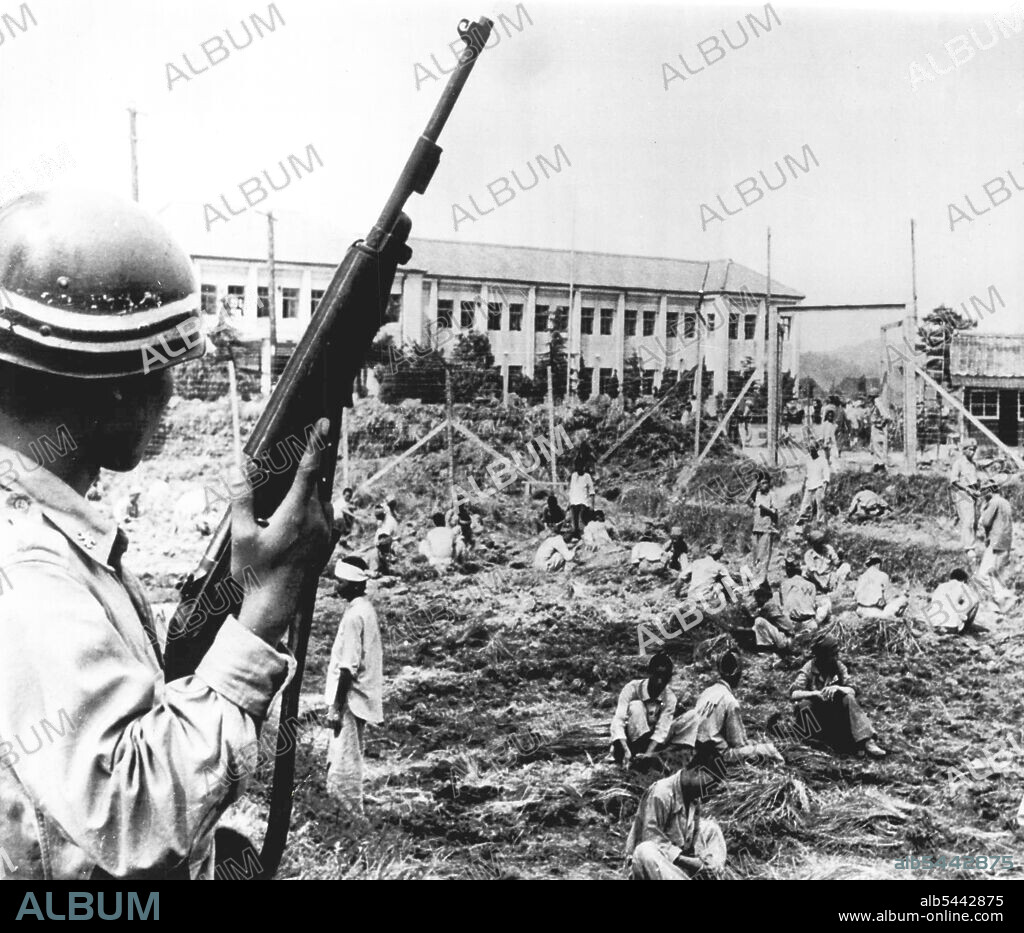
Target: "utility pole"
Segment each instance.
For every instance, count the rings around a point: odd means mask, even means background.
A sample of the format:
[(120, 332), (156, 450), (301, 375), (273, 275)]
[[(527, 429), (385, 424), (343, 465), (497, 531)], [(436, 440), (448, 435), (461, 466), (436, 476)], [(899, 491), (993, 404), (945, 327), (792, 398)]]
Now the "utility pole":
[(453, 508), (457, 514), (459, 505), (456, 493), (455, 478), (454, 429), (454, 415), (452, 377), (450, 365), (445, 365), (445, 392), (446, 420), (445, 425), (448, 454), (448, 465), (450, 500)]
[[(904, 440), (907, 472), (912, 475), (916, 470), (917, 436), (917, 413), (916, 370), (904, 360)], [(915, 221), (911, 218), (910, 227), (912, 289), (912, 302), (904, 320), (904, 341), (909, 353), (913, 354), (916, 343), (917, 317), (916, 249), (915, 228)]]
[(557, 484), (557, 463), (555, 451), (555, 418), (553, 384), (553, 368), (549, 362), (547, 374), (548, 378), (547, 382), (548, 388), (549, 449), (552, 491), (554, 494), (554, 488)]
[(129, 119), (130, 137), (131, 173), (132, 197), (135, 202), (139, 202), (138, 156), (137, 149), (137, 129), (136, 124), (137, 110), (133, 108), (128, 108)]
[(276, 283), (275, 230), (275, 219), (272, 211), (266, 213), (268, 224), (268, 247), (269, 297), (268, 307), (269, 319), (269, 332), (271, 363), (271, 379), (273, 382), (273, 369), (276, 363), (277, 351)]
[(778, 308), (771, 303), (771, 231), (769, 226), (767, 233), (767, 268), (766, 305), (768, 348), (767, 363), (767, 431), (768, 461), (771, 466), (778, 466), (778, 452), (780, 397), (780, 372), (779, 319)]

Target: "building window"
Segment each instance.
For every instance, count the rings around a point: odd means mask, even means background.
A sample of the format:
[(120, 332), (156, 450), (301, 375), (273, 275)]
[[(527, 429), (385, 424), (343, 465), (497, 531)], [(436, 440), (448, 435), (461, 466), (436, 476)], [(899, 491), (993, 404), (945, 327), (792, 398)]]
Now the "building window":
[(642, 330), (643, 336), (653, 336), (655, 332), (657, 316), (657, 312), (646, 310), (643, 313), (643, 328)]
[(488, 302), (487, 311), (487, 326), (489, 331), (500, 331), (502, 318), (502, 306), (500, 302)]
[(600, 334), (604, 336), (608, 336), (612, 335), (614, 322), (615, 312), (615, 308), (602, 308), (600, 314)]
[(708, 331), (713, 331), (716, 327), (716, 318), (714, 312), (708, 312), (705, 316)]
[(460, 327), (463, 329), (470, 329), (474, 328), (476, 303), (475, 301), (461, 301), (460, 306)]
[(554, 330), (562, 332), (567, 332), (569, 328), (569, 306), (556, 306), (554, 318)]
[(519, 303), (509, 305), (509, 331), (522, 331), (523, 315), (523, 311), (524, 305)]
[(779, 321), (779, 327), (781, 334), (781, 340), (786, 341), (790, 339), (793, 320), (793, 316), (780, 316)]
[(265, 318), (269, 317), (270, 311), (270, 295), (268, 286), (257, 286), (257, 318)]
[(667, 337), (672, 338), (678, 337), (679, 314), (673, 311), (668, 311), (666, 317), (667, 333)]
[(608, 385), (612, 377), (614, 372), (612, 368), (601, 368), (599, 372), (599, 394), (607, 394)]
[(548, 330), (548, 314), (549, 306), (545, 305), (537, 305), (535, 309), (535, 332), (542, 332)]
[(300, 295), (300, 290), (297, 288), (282, 288), (281, 317), (285, 319), (297, 318), (298, 314)]
[(694, 339), (696, 331), (696, 312), (684, 312), (683, 319), (683, 333), (684, 339)]
[(1018, 422), (1024, 420), (1024, 392), (1018, 392), (1018, 405), (1017, 414)]
[(447, 299), (439, 299), (437, 302), (437, 325), (438, 329), (451, 329), (454, 325), (454, 304), (453, 300)]
[(737, 340), (739, 336), (739, 314), (736, 312), (729, 312), (728, 338), (731, 340)]
[(999, 419), (999, 391), (970, 389), (968, 400), (968, 411), (976, 417), (990, 419)]
[(643, 370), (641, 376), (641, 393), (647, 395), (653, 394), (654, 388), (654, 384), (655, 370)]
[(757, 314), (747, 314), (744, 319), (744, 340), (755, 340), (757, 328), (758, 318)]
[(595, 310), (593, 307), (581, 307), (581, 334), (588, 335), (593, 335), (593, 329)]
[(627, 337), (636, 335), (637, 327), (637, 321), (638, 313), (636, 309), (625, 309), (625, 328), (624, 333)]
[(244, 311), (244, 305), (245, 287), (241, 285), (229, 285), (227, 288), (227, 298), (228, 306), (231, 311)]
[(319, 289), (312, 289), (310, 295), (310, 314), (311, 316), (315, 314), (320, 302), (321, 302), (325, 293), (325, 290)]
[(217, 301), (217, 290), (215, 285), (201, 284), (201, 310), (203, 314), (218, 314)]

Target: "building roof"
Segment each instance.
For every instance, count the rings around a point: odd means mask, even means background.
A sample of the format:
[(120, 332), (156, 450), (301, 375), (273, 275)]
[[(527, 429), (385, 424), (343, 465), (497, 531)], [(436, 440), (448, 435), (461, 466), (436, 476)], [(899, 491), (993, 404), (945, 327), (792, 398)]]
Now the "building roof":
[(960, 382), (981, 380), (1024, 379), (1024, 335), (1017, 334), (1009, 335), (957, 333), (952, 339), (950, 354), (950, 373), (953, 381)]
[[(700, 261), (469, 242), (461, 240), (412, 239), (413, 259), (402, 269), (424, 271), (441, 278), (519, 282), (563, 286), (571, 279), (578, 288), (603, 288), (698, 294), (703, 284), (705, 292), (764, 295), (767, 283), (765, 276), (730, 260)], [(265, 261), (267, 245), (267, 219), (251, 211), (205, 231), (202, 206), (176, 202), (158, 212), (194, 258)], [(279, 262), (337, 265), (349, 244), (361, 234), (346, 233), (318, 219), (280, 212), (275, 227), (275, 255)], [(794, 289), (773, 280), (772, 296), (795, 301), (805, 297)]]

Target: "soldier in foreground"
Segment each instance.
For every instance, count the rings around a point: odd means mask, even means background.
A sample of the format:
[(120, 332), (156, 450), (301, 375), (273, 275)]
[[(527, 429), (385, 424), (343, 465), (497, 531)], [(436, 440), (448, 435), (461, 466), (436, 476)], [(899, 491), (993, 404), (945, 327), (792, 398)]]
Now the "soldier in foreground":
[[(0, 840), (21, 878), (83, 880), (98, 877), (214, 877), (214, 832), (219, 816), (237, 796), (271, 700), (289, 677), (290, 655), (279, 645), (306, 588), (315, 580), (328, 555), (331, 509), (322, 505), (316, 493), (317, 444), (308, 444), (293, 485), (274, 515), (258, 525), (248, 482), (240, 482), (232, 508), (232, 572), (247, 571), (260, 585), (246, 594), (237, 618), (228, 617), (194, 675), (164, 683), (162, 643), (140, 585), (122, 564), (129, 542), (124, 532), (97, 512), (84, 496), (102, 468), (123, 472), (137, 466), (172, 393), (168, 364), (202, 356), (205, 343), (198, 333), (199, 297), (189, 258), (154, 219), (134, 205), (101, 195), (27, 194), (0, 212), (0, 301), (5, 319), (20, 324), (0, 331), (0, 458), (26, 467), (0, 476), (0, 561), (13, 585), (0, 602), (0, 732), (10, 749), (0, 766)], [(63, 434), (70, 439), (47, 466), (32, 466), (35, 439)], [(62, 734), (32, 750), (23, 744), (43, 722), (57, 720)]]

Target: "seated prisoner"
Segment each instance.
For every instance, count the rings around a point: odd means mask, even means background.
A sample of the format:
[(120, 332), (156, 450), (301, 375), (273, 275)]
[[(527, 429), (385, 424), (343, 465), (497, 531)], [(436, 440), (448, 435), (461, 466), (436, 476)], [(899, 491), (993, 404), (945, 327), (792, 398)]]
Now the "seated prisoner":
[(574, 559), (574, 551), (568, 545), (568, 541), (572, 539), (572, 532), (567, 529), (560, 534), (548, 537), (539, 546), (534, 559), (533, 565), (535, 569), (553, 572), (560, 570)]
[(874, 740), (875, 733), (870, 721), (859, 705), (845, 666), (839, 659), (839, 644), (833, 636), (824, 636), (817, 641), (812, 650), (812, 657), (799, 671), (791, 687), (791, 698), (795, 704), (795, 713), (801, 730), (804, 734), (815, 735), (822, 741), (839, 750), (854, 748), (875, 758), (885, 757), (886, 753)]
[(831, 614), (831, 599), (827, 596), (819, 595), (815, 584), (804, 576), (800, 565), (794, 558), (787, 558), (784, 564), (785, 577), (780, 586), (780, 594), (783, 608), (790, 621), (799, 628), (816, 628), (827, 621)]
[(850, 565), (842, 561), (837, 551), (828, 541), (825, 532), (819, 529), (813, 529), (807, 534), (808, 548), (803, 555), (803, 572), (805, 577), (813, 582), (821, 593), (831, 593), (839, 589), (850, 572)]
[(443, 572), (451, 568), (455, 561), (461, 559), (465, 551), (465, 546), (458, 527), (448, 527), (444, 514), (437, 512), (432, 517), (433, 526), (419, 546), (419, 553), (425, 557), (433, 568), (439, 572)]
[(717, 822), (702, 818), (699, 782), (690, 772), (680, 771), (651, 785), (643, 795), (626, 843), (625, 853), (633, 880), (689, 880), (699, 873), (712, 876), (724, 868), (727, 852), (724, 836)]
[(846, 517), (849, 522), (858, 522), (879, 519), (892, 511), (888, 502), (883, 497), (871, 490), (865, 489), (857, 492), (853, 497)]
[(961, 568), (954, 568), (951, 572), (948, 580), (938, 585), (932, 595), (925, 617), (930, 624), (940, 631), (959, 633), (968, 631), (974, 623), (980, 604), (979, 595), (972, 586), (967, 572)]
[(648, 668), (648, 677), (631, 681), (622, 689), (610, 726), (611, 752), (615, 762), (620, 765), (628, 765), (630, 761), (655, 755), (670, 745), (680, 743), (680, 724), (675, 718), (677, 700), (669, 685), (673, 671), (672, 661), (663, 653), (651, 658)]
[(881, 555), (871, 554), (867, 561), (867, 568), (855, 584), (854, 591), (858, 614), (863, 618), (877, 620), (883, 619), (890, 620), (901, 616), (906, 610), (908, 603), (907, 597), (895, 590), (888, 574), (881, 569)]

